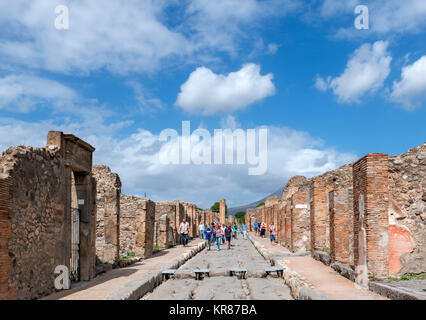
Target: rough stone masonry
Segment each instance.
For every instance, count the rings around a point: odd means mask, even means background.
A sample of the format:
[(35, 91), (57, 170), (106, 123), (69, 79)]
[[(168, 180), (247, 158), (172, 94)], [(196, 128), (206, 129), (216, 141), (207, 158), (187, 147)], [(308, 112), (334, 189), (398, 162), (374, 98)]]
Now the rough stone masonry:
[[(52, 131), (48, 135), (46, 148), (18, 147), (11, 147), (3, 153), (0, 160), (0, 299), (34, 299), (54, 292), (55, 266), (64, 265), (71, 269), (72, 259), (78, 259), (79, 266), (76, 275), (80, 280), (91, 280), (95, 274), (95, 256), (96, 186), (95, 180), (91, 176), (93, 147), (73, 135)], [(72, 250), (72, 224), (71, 217), (72, 207), (79, 212), (78, 224), (73, 224), (79, 231), (79, 252)]]

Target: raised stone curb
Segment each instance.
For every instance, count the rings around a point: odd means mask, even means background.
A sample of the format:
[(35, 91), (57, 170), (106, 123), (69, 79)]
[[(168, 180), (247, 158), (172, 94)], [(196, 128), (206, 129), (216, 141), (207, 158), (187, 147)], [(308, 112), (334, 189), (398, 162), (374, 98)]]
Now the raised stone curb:
[(263, 257), (268, 261), (270, 261), (272, 266), (280, 266), (284, 267), (283, 274), (283, 278), (285, 283), (290, 289), (292, 297), (296, 300), (329, 300), (329, 298), (313, 290), (315, 288), (307, 280), (296, 272), (292, 270), (285, 264), (284, 259), (271, 258), (267, 252), (264, 246), (254, 239), (253, 239), (252, 235), (248, 234), (248, 238)]
[(353, 282), (355, 282), (355, 272), (351, 265), (335, 262), (330, 265), (331, 267), (332, 268), (341, 275)]
[(195, 256), (198, 253), (203, 250), (206, 246), (206, 242), (201, 242), (189, 251), (185, 252), (181, 257), (173, 260), (163, 266), (161, 270), (157, 270), (152, 272), (146, 276), (142, 279), (134, 280), (129, 282), (123, 287), (108, 296), (107, 300), (138, 300), (142, 297), (149, 292), (153, 291), (156, 287), (162, 283), (162, 271), (169, 269), (177, 269), (188, 260)]
[(421, 300), (416, 295), (408, 291), (407, 291), (402, 288), (397, 288), (387, 285), (383, 283), (373, 282), (369, 281), (369, 289), (374, 292), (381, 295), (393, 300)]
[(313, 258), (319, 261), (320, 261), (327, 266), (330, 266), (331, 260), (331, 258), (329, 254), (325, 252), (321, 251), (314, 250)]

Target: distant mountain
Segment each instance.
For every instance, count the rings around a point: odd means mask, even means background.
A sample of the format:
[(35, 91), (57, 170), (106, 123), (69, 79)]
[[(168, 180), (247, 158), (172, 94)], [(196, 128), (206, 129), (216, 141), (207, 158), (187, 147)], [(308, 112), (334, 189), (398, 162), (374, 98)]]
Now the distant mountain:
[(237, 212), (244, 211), (245, 211), (249, 208), (255, 208), (259, 203), (263, 202), (268, 198), (272, 196), (281, 196), (282, 194), (282, 188), (281, 188), (269, 195), (264, 198), (252, 203), (246, 205), (230, 208), (228, 208), (228, 213), (226, 214), (234, 216)]

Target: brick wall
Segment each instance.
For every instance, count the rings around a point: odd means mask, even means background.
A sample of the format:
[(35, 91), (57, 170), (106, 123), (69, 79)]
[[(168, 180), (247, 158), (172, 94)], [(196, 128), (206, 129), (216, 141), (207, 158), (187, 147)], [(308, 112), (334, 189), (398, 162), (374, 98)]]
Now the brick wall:
[(324, 251), (329, 248), (328, 229), (328, 216), (327, 193), (327, 187), (324, 181), (317, 179), (312, 179), (310, 187), (310, 210), (311, 214), (310, 218), (311, 230), (311, 251), (317, 250)]
[(284, 208), (285, 218), (284, 216), (285, 223), (284, 221), (285, 227), (285, 233), (284, 242), (286, 247), (289, 248), (290, 248), (291, 244), (291, 226), (292, 222), (291, 209), (291, 198), (290, 201), (287, 202)]
[(298, 191), (293, 194), (291, 198), (291, 238), (290, 242), (291, 242), (290, 248), (292, 252), (305, 251), (310, 251), (310, 221), (308, 205), (309, 201), (309, 193), (307, 192)]
[(353, 250), (350, 249), (353, 245), (353, 201), (353, 190), (351, 189), (346, 189), (334, 190), (329, 193), (330, 239), (330, 246), (331, 262), (338, 262), (346, 264), (353, 264)]
[(388, 210), (389, 202), (388, 173), (388, 156), (384, 154), (369, 154), (356, 162), (353, 166), (354, 219), (354, 262), (356, 270), (356, 281), (361, 285), (366, 286), (368, 282), (368, 275), (377, 277), (379, 279), (385, 279), (388, 277), (389, 255)]

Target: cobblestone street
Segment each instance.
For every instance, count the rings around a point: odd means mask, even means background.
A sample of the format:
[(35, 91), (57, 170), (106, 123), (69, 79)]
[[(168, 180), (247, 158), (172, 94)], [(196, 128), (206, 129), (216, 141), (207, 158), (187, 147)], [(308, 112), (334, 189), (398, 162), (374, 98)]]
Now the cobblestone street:
[[(250, 241), (239, 238), (232, 241), (231, 249), (227, 250), (226, 245), (221, 245), (221, 250), (217, 249), (216, 245), (213, 245), (210, 251), (206, 249), (190, 260), (178, 269), (175, 274), (175, 279), (171, 279), (165, 282), (143, 298), (145, 300), (173, 300), (177, 299), (192, 300), (272, 300), (292, 300), (290, 293), (290, 289), (285, 285), (282, 279), (275, 276), (276, 275), (265, 277), (265, 268), (270, 267), (270, 263), (265, 260), (258, 252)], [(230, 277), (230, 270), (234, 268), (243, 269), (247, 269), (246, 279), (240, 279), (236, 276)], [(195, 280), (195, 269), (207, 269), (211, 272), (201, 280)]]

